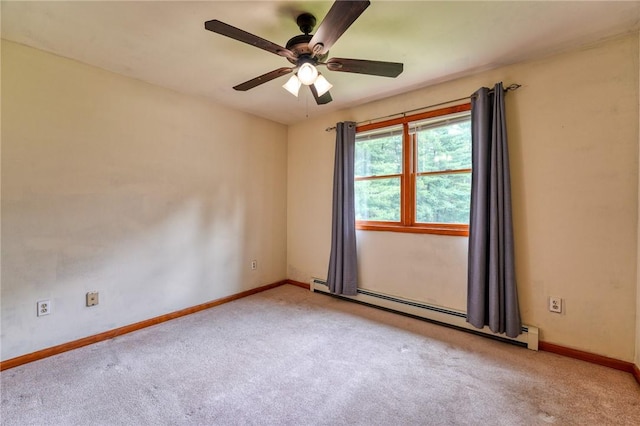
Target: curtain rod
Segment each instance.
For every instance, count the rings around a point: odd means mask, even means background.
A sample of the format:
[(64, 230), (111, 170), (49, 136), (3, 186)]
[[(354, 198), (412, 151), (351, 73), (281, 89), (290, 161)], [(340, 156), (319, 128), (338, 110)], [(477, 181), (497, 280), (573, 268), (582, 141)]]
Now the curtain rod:
[[(356, 125), (364, 124), (365, 123), (369, 124), (374, 121), (390, 118), (398, 116), (405, 116), (409, 113), (411, 113), (435, 107), (453, 103), (469, 99), (471, 99), (474, 95), (464, 97), (431, 105), (418, 108), (390, 115), (384, 116), (362, 121), (356, 123)], [(503, 88), (504, 92), (515, 91), (522, 86), (519, 84), (515, 83)], [(336, 125), (325, 129), (328, 132), (336, 129)], [(495, 89), (490, 89), (488, 93), (493, 93)]]

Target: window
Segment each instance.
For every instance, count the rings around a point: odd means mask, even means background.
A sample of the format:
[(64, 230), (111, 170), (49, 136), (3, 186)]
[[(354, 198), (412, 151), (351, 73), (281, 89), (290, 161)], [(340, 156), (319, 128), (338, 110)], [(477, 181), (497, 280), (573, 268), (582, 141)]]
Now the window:
[(471, 138), (470, 103), (377, 123), (357, 127), (355, 155), (355, 197), (357, 229), (431, 233), (450, 235), (468, 235), (468, 228), (471, 182)]

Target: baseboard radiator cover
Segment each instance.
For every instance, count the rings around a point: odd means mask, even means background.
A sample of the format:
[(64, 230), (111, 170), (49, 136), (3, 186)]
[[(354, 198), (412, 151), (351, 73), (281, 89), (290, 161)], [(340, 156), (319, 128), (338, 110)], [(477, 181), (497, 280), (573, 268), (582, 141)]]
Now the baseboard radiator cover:
[[(522, 325), (522, 334), (515, 338), (511, 338), (504, 335), (494, 333), (486, 326), (482, 329), (478, 329), (466, 322), (466, 313), (464, 312), (389, 295), (369, 290), (358, 288), (356, 296), (331, 295), (332, 296), (396, 312), (443, 325), (515, 344), (533, 350), (538, 350), (539, 332), (537, 327)], [(318, 278), (312, 278), (310, 282), (310, 291), (330, 294), (326, 281)]]

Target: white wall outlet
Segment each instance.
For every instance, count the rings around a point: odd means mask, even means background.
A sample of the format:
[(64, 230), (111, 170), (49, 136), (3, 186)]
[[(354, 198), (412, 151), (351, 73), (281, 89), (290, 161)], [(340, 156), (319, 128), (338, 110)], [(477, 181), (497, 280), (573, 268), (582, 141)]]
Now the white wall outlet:
[(257, 260), (252, 260), (251, 263), (251, 268), (252, 270), (256, 270), (257, 268)]
[(550, 312), (561, 313), (562, 311), (562, 299), (557, 297), (550, 297), (549, 300), (549, 310)]
[(46, 315), (49, 315), (52, 311), (52, 305), (50, 300), (42, 300), (37, 302), (37, 315), (38, 317)]
[(93, 292), (88, 292), (86, 295), (86, 306), (88, 307), (96, 305), (99, 303), (99, 293), (96, 291), (91, 291)]

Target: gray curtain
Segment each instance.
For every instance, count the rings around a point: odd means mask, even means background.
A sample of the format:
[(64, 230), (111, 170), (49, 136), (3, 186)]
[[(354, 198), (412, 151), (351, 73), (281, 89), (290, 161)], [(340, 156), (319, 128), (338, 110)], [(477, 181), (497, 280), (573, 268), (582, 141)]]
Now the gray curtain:
[(333, 199), (332, 240), (327, 282), (331, 293), (345, 295), (357, 295), (357, 270), (355, 224), (354, 181), (354, 166), (356, 122), (342, 122), (336, 124), (336, 134)]
[(498, 83), (493, 90), (482, 88), (471, 96), (472, 112), (472, 178), (471, 207), (469, 231), (467, 321), (479, 329), (486, 325), (494, 332), (503, 333), (510, 337), (517, 337), (521, 332), (521, 321), (518, 302), (514, 261), (514, 240), (512, 222), (510, 172), (505, 119), (504, 94), (502, 83)]

